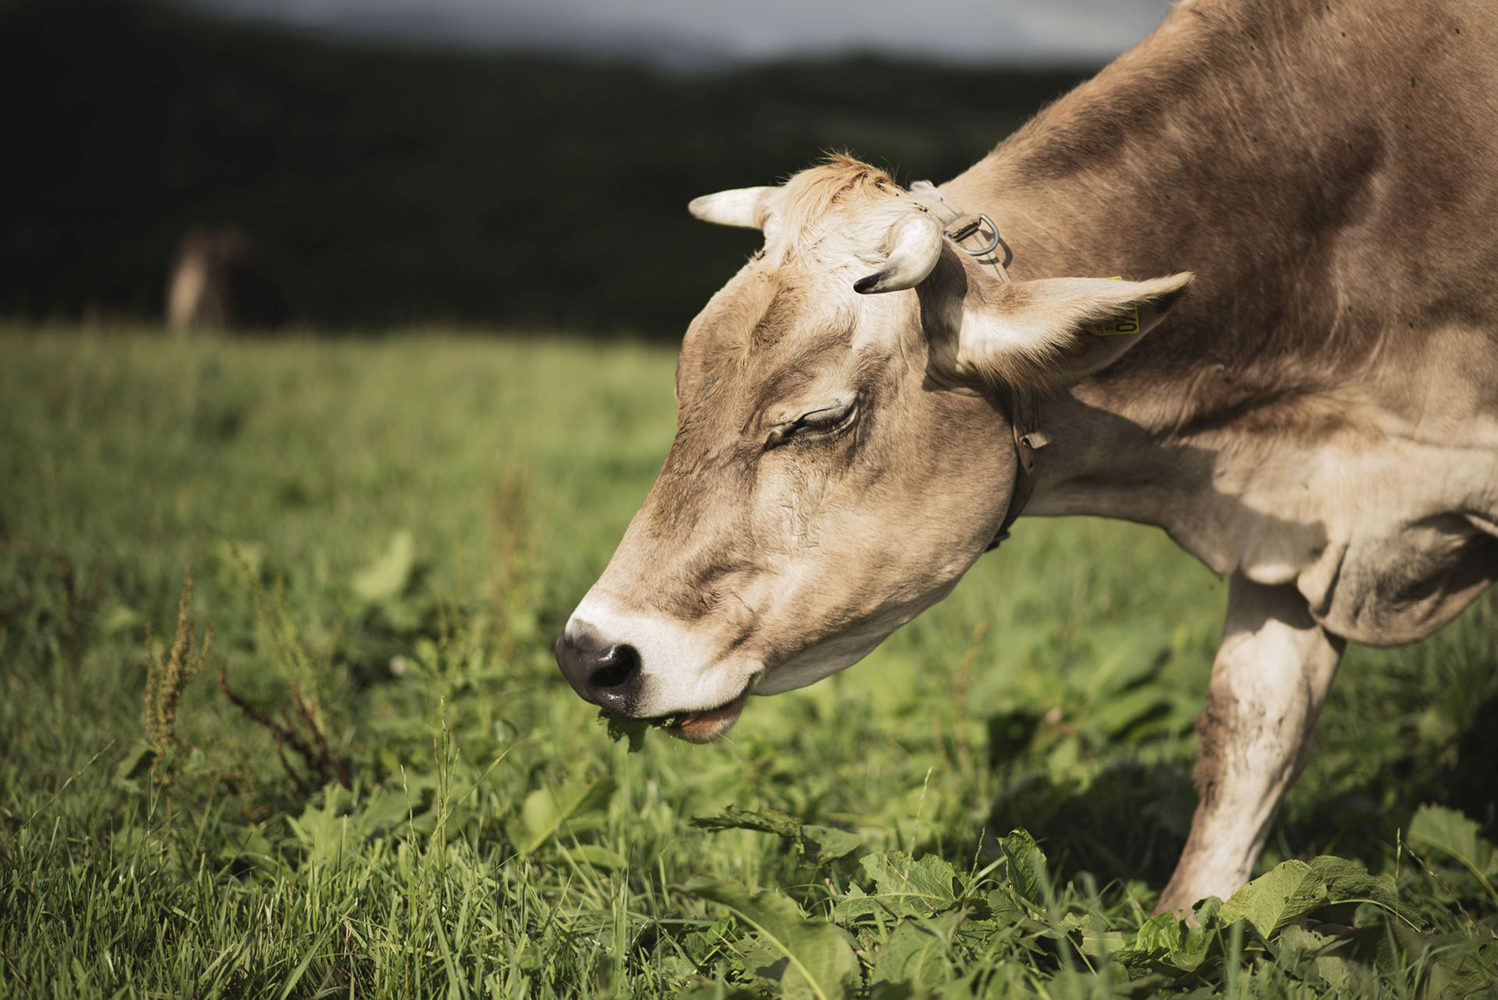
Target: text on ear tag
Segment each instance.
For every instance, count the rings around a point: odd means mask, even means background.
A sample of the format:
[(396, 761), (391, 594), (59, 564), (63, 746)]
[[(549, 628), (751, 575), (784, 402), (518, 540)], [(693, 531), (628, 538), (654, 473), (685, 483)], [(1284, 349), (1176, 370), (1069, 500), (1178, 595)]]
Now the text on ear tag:
[[(1084, 325), (1083, 329), (1088, 333), (1097, 336), (1117, 336), (1137, 334), (1142, 329), (1138, 307), (1129, 307), (1108, 320)], [(1105, 280), (1122, 280), (1121, 276), (1114, 276)]]
[(1105, 322), (1088, 324), (1084, 326), (1084, 331), (1097, 336), (1115, 336), (1137, 334), (1141, 329), (1139, 310), (1135, 307), (1130, 307)]

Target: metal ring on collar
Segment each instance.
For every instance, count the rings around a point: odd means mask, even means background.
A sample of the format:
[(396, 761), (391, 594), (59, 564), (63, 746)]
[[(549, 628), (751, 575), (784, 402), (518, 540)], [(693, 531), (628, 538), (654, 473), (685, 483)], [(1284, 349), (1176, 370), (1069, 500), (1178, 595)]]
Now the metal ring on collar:
[(977, 218), (988, 225), (993, 234), (992, 241), (986, 246), (977, 250), (961, 247), (968, 254), (975, 257), (985, 256), (996, 250), (1000, 245), (1001, 241), (998, 228), (991, 218), (986, 215), (980, 213)]

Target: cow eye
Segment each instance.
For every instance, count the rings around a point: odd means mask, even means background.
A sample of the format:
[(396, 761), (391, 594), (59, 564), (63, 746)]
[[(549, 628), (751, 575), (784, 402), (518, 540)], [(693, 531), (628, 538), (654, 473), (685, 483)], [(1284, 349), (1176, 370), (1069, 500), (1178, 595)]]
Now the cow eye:
[(805, 412), (794, 419), (771, 428), (765, 447), (770, 448), (787, 443), (794, 439), (825, 437), (839, 433), (850, 427), (856, 421), (858, 409), (856, 396), (845, 400), (821, 405)]

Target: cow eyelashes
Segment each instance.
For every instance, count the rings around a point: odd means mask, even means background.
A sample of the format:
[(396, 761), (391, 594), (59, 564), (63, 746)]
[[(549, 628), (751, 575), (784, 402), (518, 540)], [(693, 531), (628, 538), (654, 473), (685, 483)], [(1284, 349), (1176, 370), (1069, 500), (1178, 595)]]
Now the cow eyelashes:
[(806, 439), (832, 436), (849, 428), (856, 420), (858, 412), (857, 397), (822, 406), (802, 414), (793, 420), (770, 429), (765, 445), (766, 449), (773, 448), (797, 439)]

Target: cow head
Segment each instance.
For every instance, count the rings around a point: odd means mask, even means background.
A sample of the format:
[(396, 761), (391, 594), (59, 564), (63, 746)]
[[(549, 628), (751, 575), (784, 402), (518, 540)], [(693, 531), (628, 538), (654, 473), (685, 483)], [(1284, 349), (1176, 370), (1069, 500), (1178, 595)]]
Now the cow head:
[(735, 722), (748, 693), (773, 694), (804, 686), (855, 663), (892, 632), (946, 595), (994, 537), (1014, 488), (1017, 460), (1002, 395), (1013, 390), (1053, 393), (1110, 363), (1144, 334), (1098, 337), (1087, 329), (1136, 310), (1158, 319), (1192, 278), (1189, 274), (1141, 282), (1066, 277), (1002, 284), (946, 241), (940, 226), (884, 173), (846, 157), (836, 157), (778, 186), (727, 191), (692, 201), (691, 212), (705, 221), (763, 229), (765, 245), (707, 305), (686, 331), (677, 367), (678, 431), (658, 478), (603, 574), (577, 608), (557, 642), (558, 663), (579, 695), (613, 713), (639, 718), (676, 717), (671, 732), (698, 743), (719, 736)]

